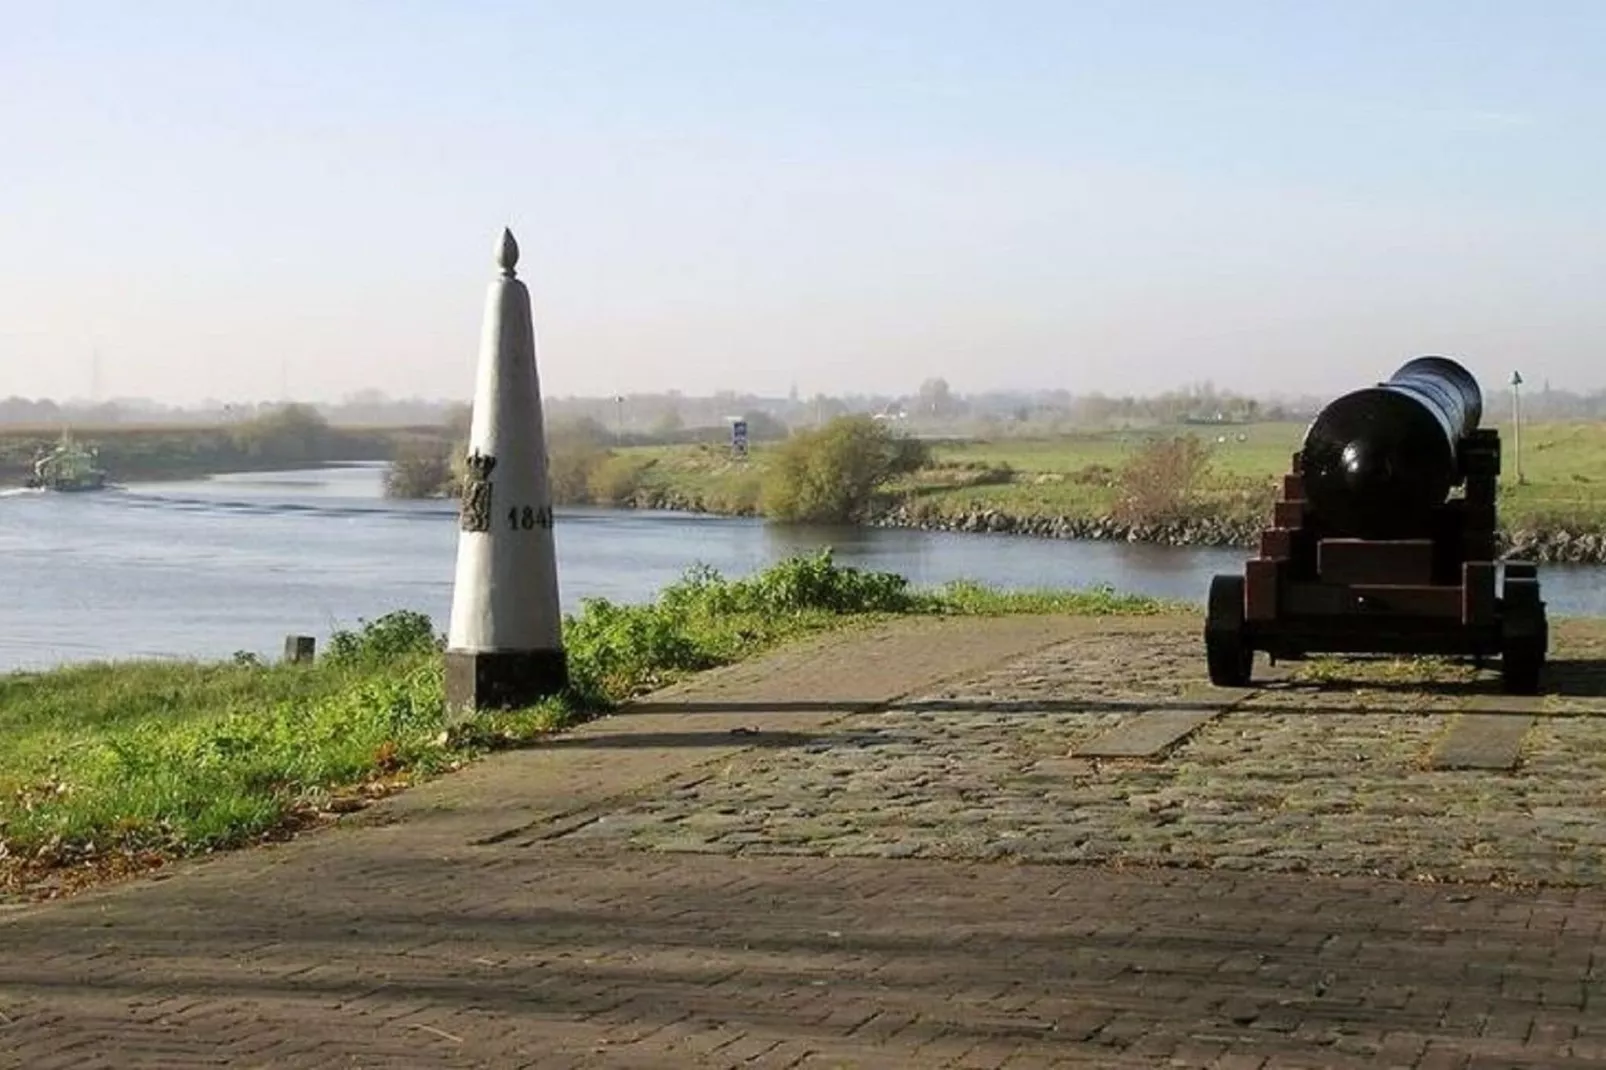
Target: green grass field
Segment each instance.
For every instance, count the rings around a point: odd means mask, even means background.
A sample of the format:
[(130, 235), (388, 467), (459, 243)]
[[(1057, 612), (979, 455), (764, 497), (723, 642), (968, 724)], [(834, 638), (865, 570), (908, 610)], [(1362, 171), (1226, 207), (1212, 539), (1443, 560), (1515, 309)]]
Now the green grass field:
[[(1134, 450), (1153, 437), (1193, 433), (1212, 444), (1210, 483), (1222, 491), (1257, 483), (1269, 484), (1284, 474), (1305, 430), (1305, 424), (1277, 423), (1227, 427), (1183, 426), (1142, 431), (1093, 433), (1044, 439), (1003, 439), (987, 442), (937, 445), (933, 452), (933, 465), (895, 489), (946, 513), (989, 508), (1016, 515), (1092, 516), (1108, 514), (1116, 496), (1109, 480)], [(1501, 427), (1504, 455), (1501, 494), (1502, 524), (1509, 529), (1564, 525), (1592, 529), (1606, 528), (1606, 421), (1525, 425), (1522, 446), (1522, 485), (1518, 485), (1510, 428)], [(757, 446), (746, 461), (734, 461), (723, 447), (680, 446), (625, 449), (643, 484), (694, 496), (716, 509), (755, 498), (772, 446)]]

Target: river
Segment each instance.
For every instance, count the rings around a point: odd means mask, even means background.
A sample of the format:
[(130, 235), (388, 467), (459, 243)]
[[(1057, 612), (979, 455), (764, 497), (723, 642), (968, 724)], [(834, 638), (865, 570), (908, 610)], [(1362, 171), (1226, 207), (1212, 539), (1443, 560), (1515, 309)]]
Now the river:
[[(114, 657), (226, 657), (239, 650), (277, 656), (287, 632), (319, 636), (402, 607), (427, 612), (442, 629), (449, 610), (457, 533), (452, 502), (384, 500), (379, 464), (306, 471), (241, 474), (78, 495), (12, 491), (0, 494), (0, 671)], [(965, 577), (1003, 588), (1108, 586), (1157, 596), (1202, 601), (1212, 573), (1242, 569), (1243, 551), (860, 528), (776, 527), (757, 520), (614, 510), (559, 510), (556, 537), (562, 602), (571, 611), (586, 597), (643, 602), (699, 561), (729, 576), (743, 575), (787, 556), (832, 546), (840, 563), (901, 573), (922, 587)], [(1606, 567), (1546, 566), (1541, 573), (1552, 614), (1606, 616)]]

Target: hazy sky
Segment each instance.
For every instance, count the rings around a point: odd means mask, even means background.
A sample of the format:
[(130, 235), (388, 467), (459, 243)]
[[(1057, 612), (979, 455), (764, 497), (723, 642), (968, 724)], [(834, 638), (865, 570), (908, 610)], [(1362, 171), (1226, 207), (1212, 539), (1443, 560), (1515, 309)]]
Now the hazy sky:
[(468, 396), (494, 240), (510, 221), (525, 251), (520, 272), (533, 290), (547, 394), (684, 389), (913, 390), (924, 375), (944, 375), (958, 391), (1011, 387), (1147, 392), (1207, 378), (1234, 388), (1333, 391), (1375, 378), (1418, 352), (1460, 355), (1494, 388), (1517, 366), (1531, 384), (1606, 387), (1606, 2), (1442, 0), (1044, 0), (769, 0), (615, 2), (0, 0), (0, 395), (87, 395), (97, 346), (103, 395), (277, 397), (284, 366), (294, 396), (329, 399), (371, 385), (396, 395)]

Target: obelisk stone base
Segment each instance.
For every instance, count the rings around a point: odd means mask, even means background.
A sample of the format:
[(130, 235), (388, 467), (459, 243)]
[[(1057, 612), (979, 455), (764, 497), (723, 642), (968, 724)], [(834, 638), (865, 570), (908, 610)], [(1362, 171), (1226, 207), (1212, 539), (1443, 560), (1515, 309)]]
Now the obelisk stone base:
[(447, 650), (445, 654), (445, 696), (449, 716), (460, 718), (484, 711), (510, 709), (531, 706), (563, 690), (568, 684), (566, 653), (560, 650), (482, 652)]

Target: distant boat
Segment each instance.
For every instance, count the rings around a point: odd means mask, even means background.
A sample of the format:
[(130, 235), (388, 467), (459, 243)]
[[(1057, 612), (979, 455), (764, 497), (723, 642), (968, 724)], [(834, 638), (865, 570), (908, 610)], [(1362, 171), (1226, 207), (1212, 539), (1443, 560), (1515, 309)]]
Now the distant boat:
[(106, 473), (99, 467), (97, 451), (92, 447), (86, 447), (72, 439), (70, 432), (64, 430), (61, 441), (53, 448), (36, 459), (33, 474), (26, 482), (27, 487), (63, 492), (78, 492), (100, 490), (106, 487)]

